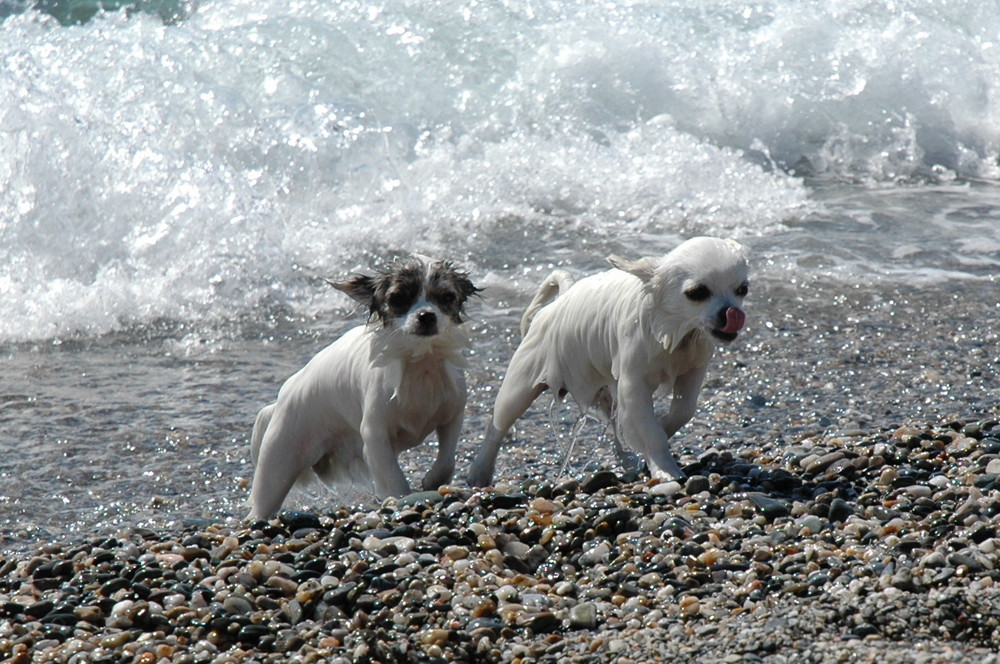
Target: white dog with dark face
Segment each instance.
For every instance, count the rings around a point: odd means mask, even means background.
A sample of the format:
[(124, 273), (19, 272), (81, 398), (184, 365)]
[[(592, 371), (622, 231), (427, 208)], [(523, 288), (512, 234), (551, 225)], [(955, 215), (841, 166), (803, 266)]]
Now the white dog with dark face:
[[(629, 460), (618, 439), (643, 456), (652, 475), (679, 478), (685, 476), (669, 449), (669, 438), (692, 418), (708, 365), (716, 345), (735, 341), (746, 320), (741, 304), (748, 290), (748, 270), (744, 248), (735, 241), (706, 237), (689, 239), (664, 256), (628, 261), (614, 257), (608, 259), (616, 268), (575, 282), (565, 271), (555, 271), (545, 280), (522, 318), (522, 341), (513, 356), (496, 399), (492, 421), (470, 470), (468, 481), (473, 487), (491, 484), (497, 455), (507, 431), (546, 388), (560, 396), (569, 393), (583, 410), (596, 405), (614, 424), (615, 447), (623, 464)], [(654, 412), (654, 394), (661, 389), (672, 394), (669, 410), (660, 418)]]
[(462, 324), (463, 305), (478, 290), (466, 275), (450, 263), (416, 257), (399, 261), (373, 276), (359, 275), (332, 285), (369, 308), (369, 324), (353, 328), (317, 355), (281, 387), (276, 402), (263, 408), (256, 418), (251, 440), (251, 455), (256, 467), (252, 486), (250, 519), (275, 516), (293, 484), (316, 476), (325, 481), (373, 482), (377, 496), (406, 495), (410, 488), (397, 460), (398, 453), (420, 444), (432, 431), (438, 434), (437, 458), (421, 483), (425, 489), (436, 488), (450, 479), (466, 398), (462, 351), (469, 343)]

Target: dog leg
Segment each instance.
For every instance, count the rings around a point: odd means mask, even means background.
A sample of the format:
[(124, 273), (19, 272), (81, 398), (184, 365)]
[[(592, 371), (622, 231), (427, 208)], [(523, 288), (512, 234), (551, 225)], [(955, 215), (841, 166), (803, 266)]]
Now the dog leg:
[(463, 418), (461, 410), (457, 417), (437, 429), (438, 443), (438, 451), (435, 461), (423, 479), (421, 487), (425, 490), (433, 490), (450, 481), (455, 468), (455, 455)]
[[(672, 436), (691, 419), (696, 412), (697, 400), (707, 369), (707, 365), (677, 377), (674, 382), (672, 398), (669, 410), (659, 421), (662, 428), (668, 439)], [(666, 445), (657, 456), (656, 464), (659, 471), (673, 478), (678, 479), (685, 476)], [(651, 474), (655, 475), (655, 471), (651, 464)]]
[(519, 375), (515, 366), (517, 354), (516, 352), (506, 377), (502, 383), (495, 403), (493, 417), (471, 467), (467, 479), (468, 485), (476, 487), (488, 486), (492, 480), (497, 456), (506, 434), (516, 421), (547, 386), (543, 384), (529, 386), (524, 376)]
[(489, 486), (492, 482), (496, 459), (503, 440), (506, 435), (508, 429), (500, 430), (491, 423), (488, 428), (483, 440), (469, 471), (467, 478), (468, 485), (474, 487), (482, 487)]
[(270, 427), (263, 435), (259, 446), (250, 498), (251, 508), (248, 518), (252, 520), (268, 519), (275, 516), (299, 474), (308, 464), (301, 464), (301, 457), (286, 447), (279, 427)]
[(660, 419), (660, 423), (669, 438), (671, 437), (692, 418), (696, 411), (697, 401), (707, 370), (707, 366), (703, 366), (677, 377), (674, 383), (670, 408), (666, 415)]
[(652, 397), (654, 393), (643, 380), (628, 380), (623, 377), (618, 386), (617, 418), (622, 437), (645, 456), (651, 476), (679, 479), (685, 476), (669, 449), (669, 436), (655, 416)]
[(256, 467), (259, 454), (259, 450), (273, 413), (276, 404), (273, 403), (261, 409), (256, 417), (252, 431), (250, 447), (251, 457), (252, 462)]
[(363, 456), (373, 481), (375, 494), (380, 498), (392, 496), (403, 496), (410, 493), (410, 487), (400, 466), (396, 452), (385, 429), (384, 420), (384, 412), (367, 407), (366, 412), (361, 424), (361, 433), (363, 441)]
[(619, 463), (626, 472), (637, 472), (643, 469), (643, 457), (626, 447), (622, 442), (615, 424), (614, 402), (610, 392), (606, 387), (601, 389), (596, 398), (595, 403), (605, 418), (606, 422), (610, 424), (610, 430), (613, 448)]

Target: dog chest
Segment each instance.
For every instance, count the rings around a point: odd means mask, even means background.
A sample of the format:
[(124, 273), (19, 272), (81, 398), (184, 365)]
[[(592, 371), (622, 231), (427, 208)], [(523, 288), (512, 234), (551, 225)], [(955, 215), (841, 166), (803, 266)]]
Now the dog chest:
[(672, 384), (676, 377), (707, 365), (713, 353), (713, 346), (705, 340), (703, 335), (694, 332), (687, 335), (675, 349), (671, 351), (661, 348), (656, 348), (648, 365), (649, 369), (646, 374), (648, 383), (652, 386), (667, 384)]
[(407, 364), (403, 369), (398, 386), (387, 402), (387, 423), (401, 444), (415, 445), (440, 425), (452, 419), (464, 408), (465, 394), (462, 384), (461, 370), (445, 362), (424, 360)]

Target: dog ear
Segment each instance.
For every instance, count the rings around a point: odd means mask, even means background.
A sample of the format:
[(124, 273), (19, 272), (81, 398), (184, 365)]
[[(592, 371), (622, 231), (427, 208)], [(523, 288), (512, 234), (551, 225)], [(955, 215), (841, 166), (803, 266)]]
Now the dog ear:
[(607, 258), (608, 262), (616, 268), (634, 275), (644, 282), (649, 282), (653, 277), (658, 266), (657, 259), (650, 257), (646, 257), (635, 260), (629, 260), (618, 256), (612, 255)]
[(449, 260), (441, 261), (434, 259), (426, 259), (433, 260), (449, 277), (458, 290), (463, 302), (470, 297), (478, 295), (482, 290), (474, 285), (472, 281), (469, 273), (459, 268), (454, 262)]
[(474, 285), (468, 273), (451, 266), (454, 271), (457, 284), (463, 296), (463, 300), (479, 294), (482, 290)]
[(466, 298), (474, 296), (479, 296), (483, 289), (476, 287), (469, 277), (467, 273), (463, 273), (460, 280), (462, 291)]
[(334, 281), (329, 279), (325, 280), (332, 286), (338, 290), (345, 293), (353, 299), (361, 303), (370, 305), (374, 296), (375, 290), (375, 277), (361, 274), (355, 274), (345, 281)]

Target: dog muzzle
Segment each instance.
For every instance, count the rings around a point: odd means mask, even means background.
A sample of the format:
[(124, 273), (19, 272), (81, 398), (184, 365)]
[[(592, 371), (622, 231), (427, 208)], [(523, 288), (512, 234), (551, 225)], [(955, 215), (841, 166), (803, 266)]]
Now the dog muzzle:
[(744, 311), (738, 307), (732, 306), (719, 313), (719, 327), (714, 328), (711, 332), (714, 337), (723, 342), (730, 342), (736, 339), (740, 330), (744, 327), (746, 316)]
[(744, 327), (746, 316), (743, 310), (737, 307), (729, 307), (725, 312), (725, 326), (719, 330), (726, 334), (736, 334)]

